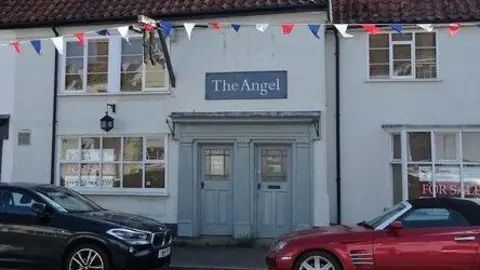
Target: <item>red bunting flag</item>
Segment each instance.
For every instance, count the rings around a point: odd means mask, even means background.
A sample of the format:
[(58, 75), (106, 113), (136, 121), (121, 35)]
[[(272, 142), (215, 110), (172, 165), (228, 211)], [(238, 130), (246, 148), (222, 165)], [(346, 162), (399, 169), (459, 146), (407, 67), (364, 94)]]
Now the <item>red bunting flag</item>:
[(449, 27), (449, 35), (452, 36), (456, 35), (460, 28), (460, 25), (455, 23), (454, 24), (450, 24)]
[(210, 24), (211, 28), (215, 30), (216, 31), (220, 31), (222, 28), (219, 22), (217, 21), (212, 22)]
[(375, 24), (361, 24), (361, 25), (365, 31), (367, 31), (369, 34), (374, 35), (380, 33), (380, 31), (376, 26)]
[(283, 34), (286, 35), (287, 35), (291, 33), (294, 27), (294, 24), (282, 24), (281, 26)]
[(75, 36), (76, 37), (78, 41), (81, 45), (83, 48), (85, 45), (85, 34), (82, 32), (78, 33), (76, 33)]
[(12, 44), (15, 51), (19, 54), (20, 54), (21, 50), (21, 46), (19, 41), (14, 41)]

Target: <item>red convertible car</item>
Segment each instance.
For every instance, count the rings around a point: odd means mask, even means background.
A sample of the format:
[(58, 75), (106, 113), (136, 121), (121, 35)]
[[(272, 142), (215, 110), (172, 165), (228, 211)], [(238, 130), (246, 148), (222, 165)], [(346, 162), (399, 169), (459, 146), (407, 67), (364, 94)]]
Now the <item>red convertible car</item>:
[(450, 270), (480, 270), (480, 203), (467, 199), (437, 198), (427, 198), (404, 201), (392, 207), (382, 215), (368, 222), (364, 221), (352, 226), (341, 225), (293, 232), (282, 236), (275, 240), (266, 257), (266, 261), (269, 270)]

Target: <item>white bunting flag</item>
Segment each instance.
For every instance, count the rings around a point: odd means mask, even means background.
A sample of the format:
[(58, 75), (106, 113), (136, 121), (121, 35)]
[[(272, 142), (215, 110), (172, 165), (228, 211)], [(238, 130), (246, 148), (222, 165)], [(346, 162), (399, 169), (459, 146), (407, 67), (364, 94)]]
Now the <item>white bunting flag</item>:
[(59, 54), (62, 55), (63, 55), (64, 48), (64, 44), (63, 37), (61, 36), (59, 37), (57, 37), (51, 38), (52, 42), (56, 48)]
[(256, 24), (256, 29), (261, 32), (266, 32), (264, 31), (268, 28), (269, 24)]
[(334, 26), (343, 37), (344, 38), (352, 38), (353, 36), (353, 35), (346, 33), (348, 26), (348, 24), (335, 24)]
[(118, 32), (119, 32), (123, 39), (124, 38), (128, 43), (129, 41), (129, 26), (124, 26), (122, 27), (117, 27)]
[(191, 39), (191, 35), (194, 27), (195, 27), (195, 23), (184, 23), (184, 27), (187, 33), (188, 38), (189, 40)]
[(432, 32), (433, 30), (433, 28), (431, 24), (418, 24), (416, 25), (428, 32)]

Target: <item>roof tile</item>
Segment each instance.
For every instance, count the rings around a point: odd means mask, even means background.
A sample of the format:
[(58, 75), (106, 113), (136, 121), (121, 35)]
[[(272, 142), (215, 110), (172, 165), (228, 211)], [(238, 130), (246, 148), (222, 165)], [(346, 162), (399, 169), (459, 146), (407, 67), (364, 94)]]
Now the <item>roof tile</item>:
[(259, 11), (266, 8), (279, 9), (286, 8), (294, 10), (299, 8), (324, 9), (328, 6), (328, 0), (0, 0), (0, 28), (7, 28), (16, 25), (33, 26), (41, 24), (45, 25), (70, 21), (70, 23), (111, 21), (118, 20), (130, 20), (139, 15), (145, 15), (158, 18), (163, 17), (184, 17), (200, 13), (209, 14), (219, 14), (236, 11), (250, 12)]
[(476, 21), (480, 20), (480, 0), (334, 0), (334, 19), (336, 23), (374, 23), (378, 24), (387, 23), (440, 23), (459, 22)]

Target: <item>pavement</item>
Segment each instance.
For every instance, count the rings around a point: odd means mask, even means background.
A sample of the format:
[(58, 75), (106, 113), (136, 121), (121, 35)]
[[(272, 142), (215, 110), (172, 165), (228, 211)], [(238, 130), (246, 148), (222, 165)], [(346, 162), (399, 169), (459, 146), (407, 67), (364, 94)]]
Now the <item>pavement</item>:
[(202, 270), (265, 270), (265, 255), (268, 249), (257, 247), (247, 248), (224, 246), (177, 246), (172, 249), (172, 260), (170, 269), (183, 270), (191, 269)]

